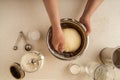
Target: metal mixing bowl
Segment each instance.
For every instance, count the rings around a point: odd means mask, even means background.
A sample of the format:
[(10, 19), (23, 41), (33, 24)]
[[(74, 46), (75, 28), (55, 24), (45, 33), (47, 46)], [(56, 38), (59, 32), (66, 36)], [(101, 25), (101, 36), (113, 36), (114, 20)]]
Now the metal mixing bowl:
[(76, 58), (82, 54), (86, 48), (87, 44), (87, 39), (88, 41), (84, 26), (79, 22), (77, 20), (68, 18), (63, 18), (65, 19), (61, 19), (61, 25), (62, 29), (67, 28), (73, 28), (77, 30), (81, 37), (81, 45), (80, 46), (76, 51), (72, 52), (62, 52), (62, 53), (55, 50), (52, 44), (51, 45), (52, 33), (52, 27), (49, 28), (46, 39), (48, 48), (49, 50), (52, 54), (53, 55), (58, 58), (62, 60), (71, 60)]

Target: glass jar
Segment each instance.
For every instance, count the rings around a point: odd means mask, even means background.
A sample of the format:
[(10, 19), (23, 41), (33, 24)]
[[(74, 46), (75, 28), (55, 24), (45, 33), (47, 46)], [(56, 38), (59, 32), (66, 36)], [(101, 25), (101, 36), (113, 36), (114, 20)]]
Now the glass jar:
[(41, 53), (36, 51), (31, 51), (33, 52), (29, 52), (22, 56), (21, 61), (21, 66), (24, 71), (28, 72), (32, 72), (36, 71), (40, 68), (42, 68), (44, 61), (44, 57)]

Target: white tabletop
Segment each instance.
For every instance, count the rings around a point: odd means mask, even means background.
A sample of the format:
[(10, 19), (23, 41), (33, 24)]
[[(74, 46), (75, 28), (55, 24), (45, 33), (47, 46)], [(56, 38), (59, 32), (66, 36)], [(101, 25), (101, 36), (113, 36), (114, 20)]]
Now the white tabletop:
[[(71, 61), (66, 61), (60, 60), (54, 57), (49, 51), (46, 45), (46, 41), (45, 40), (47, 31), (50, 25), (50, 22), (43, 4), (42, 0), (0, 0), (0, 53), (0, 80), (17, 80), (9, 73), (9, 68), (12, 63), (16, 62), (20, 63), (21, 56), (22, 57), (26, 52), (24, 49), (24, 42), (21, 40), (19, 44), (19, 49), (16, 51), (12, 50), (12, 48), (18, 36), (20, 30), (21, 31), (22, 30), (25, 34), (26, 38), (28, 32), (36, 29), (40, 31), (41, 35), (40, 41), (37, 42), (29, 41), (33, 46), (33, 50), (39, 51), (43, 53), (45, 57), (45, 62), (43, 68), (33, 73), (26, 73), (25, 78), (21, 80), (90, 80), (89, 76), (88, 76), (84, 74), (76, 75), (72, 75), (68, 73), (66, 68), (69, 64), (74, 63), (81, 65), (83, 65), (89, 63), (93, 61), (98, 61), (98, 55), (101, 50), (105, 47), (115, 47), (120, 45), (120, 23), (119, 25), (120, 17), (120, 4), (119, 6), (120, 1), (119, 0), (113, 1), (115, 0), (105, 0), (104, 2), (98, 9), (92, 17), (91, 20), (92, 33), (89, 36), (89, 45), (86, 51), (80, 57), (75, 60)], [(60, 0), (59, 5), (60, 3), (60, 10), (61, 18), (74, 18), (78, 20), (82, 13), (83, 12), (86, 1), (87, 0)], [(119, 80), (120, 78), (118, 75), (116, 80)], [(120, 70), (117, 70), (118, 74), (120, 73)]]

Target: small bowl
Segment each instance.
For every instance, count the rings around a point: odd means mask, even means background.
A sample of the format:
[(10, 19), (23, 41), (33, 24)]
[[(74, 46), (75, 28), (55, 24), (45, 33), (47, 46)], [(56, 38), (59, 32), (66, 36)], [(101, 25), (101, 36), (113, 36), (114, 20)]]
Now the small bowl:
[(49, 50), (52, 54), (53, 55), (58, 58), (62, 60), (71, 60), (75, 59), (83, 53), (87, 46), (87, 42), (88, 38), (87, 37), (85, 28), (81, 23), (74, 19), (66, 18), (62, 19), (61, 20), (61, 25), (62, 29), (69, 28), (73, 28), (77, 30), (81, 37), (81, 45), (80, 46), (76, 51), (72, 52), (62, 52), (62, 53), (55, 50), (52, 44), (51, 45), (52, 37), (52, 27), (50, 27), (47, 33), (46, 42), (47, 40), (47, 46)]
[[(31, 73), (37, 71), (37, 70), (42, 68), (44, 63), (44, 57), (40, 52), (36, 51), (30, 51), (32, 52), (27, 52), (26, 54), (22, 56), (21, 61), (21, 65), (20, 65), (22, 69), (26, 72)], [(38, 60), (36, 62), (32, 62), (33, 59)], [(33, 66), (32, 68), (30, 67)]]

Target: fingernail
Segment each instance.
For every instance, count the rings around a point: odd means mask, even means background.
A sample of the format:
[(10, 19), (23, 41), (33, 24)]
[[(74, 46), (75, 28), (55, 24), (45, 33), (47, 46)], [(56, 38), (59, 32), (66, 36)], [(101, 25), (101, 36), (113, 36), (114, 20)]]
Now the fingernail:
[(61, 52), (64, 52), (64, 49), (61, 49)]

